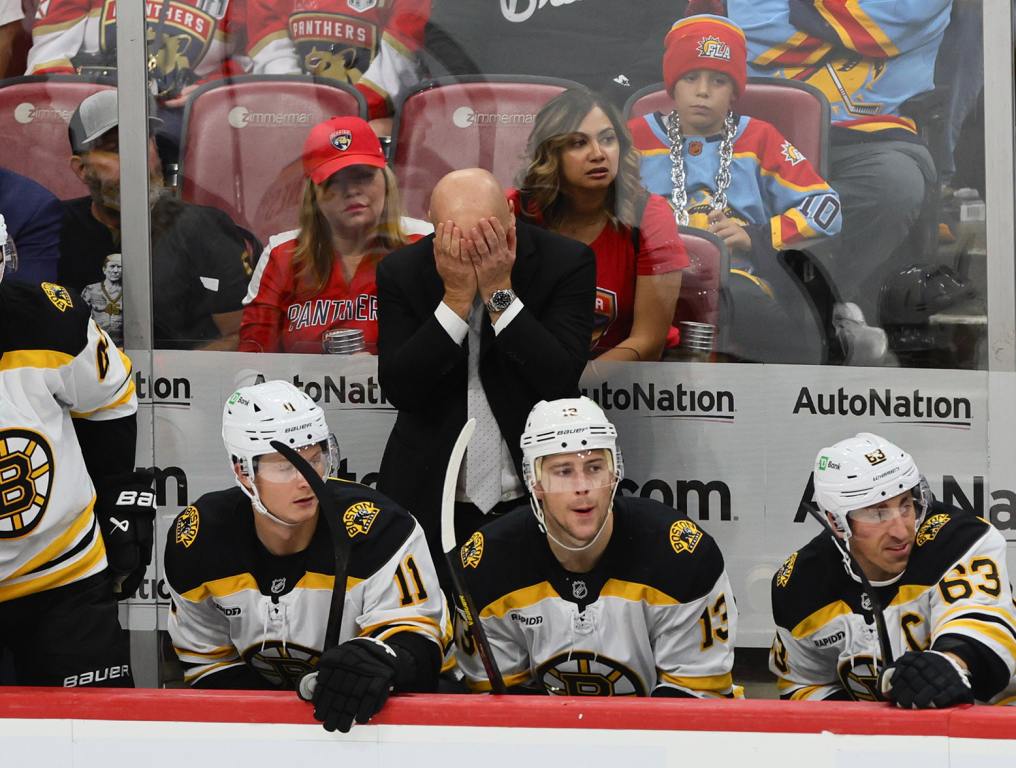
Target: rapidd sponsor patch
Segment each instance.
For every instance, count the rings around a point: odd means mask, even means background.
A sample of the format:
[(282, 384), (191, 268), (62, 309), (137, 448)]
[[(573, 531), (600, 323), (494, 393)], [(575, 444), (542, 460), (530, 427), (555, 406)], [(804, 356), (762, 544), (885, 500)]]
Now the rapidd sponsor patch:
[(185, 548), (189, 548), (194, 542), (198, 534), (200, 516), (197, 508), (193, 506), (187, 506), (179, 515), (176, 522), (175, 533), (175, 539), (177, 544), (182, 544)]
[(44, 282), (40, 284), (47, 297), (51, 302), (59, 311), (63, 312), (72, 307), (73, 307), (73, 301), (67, 289), (60, 285), (48, 282)]
[(484, 538), (482, 532), (476, 531), (465, 544), (462, 545), (460, 552), (461, 561), (463, 567), (470, 567), (475, 569), (479, 564), (482, 558), (484, 549)]
[(921, 546), (935, 539), (939, 532), (950, 520), (949, 516), (945, 514), (939, 514), (928, 518), (921, 526), (916, 537), (916, 545)]
[(784, 562), (777, 573), (776, 578), (777, 587), (786, 587), (789, 582), (791, 576), (798, 556), (798, 552), (794, 552)]
[(678, 520), (671, 526), (669, 534), (670, 543), (675, 552), (680, 555), (682, 552), (693, 553), (701, 539), (703, 535), (701, 531), (695, 524), (688, 520)]
[(361, 501), (347, 508), (342, 517), (350, 539), (359, 534), (367, 535), (380, 510), (376, 505), (369, 501)]

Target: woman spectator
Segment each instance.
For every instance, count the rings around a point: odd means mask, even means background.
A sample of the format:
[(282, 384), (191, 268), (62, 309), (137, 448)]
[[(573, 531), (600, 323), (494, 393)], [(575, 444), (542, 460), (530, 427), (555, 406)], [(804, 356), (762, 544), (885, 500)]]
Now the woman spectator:
[(586, 89), (573, 88), (552, 99), (537, 115), (529, 142), (529, 164), (520, 177), (519, 188), (508, 193), (521, 217), (551, 230), (586, 243), (595, 251), (597, 274), (596, 321), (591, 355), (600, 359), (656, 361), (661, 357), (671, 325), (681, 285), (681, 270), (689, 265), (687, 253), (679, 236), (673, 212), (663, 197), (648, 194), (640, 185), (639, 156), (623, 123), (610, 103)]
[(254, 272), (246, 298), (240, 334), (240, 351), (321, 353), (323, 332), (337, 328), (357, 328), (363, 331), (366, 350), (376, 355), (377, 321), (376, 265), (385, 254), (420, 237), (427, 229), (425, 223), (402, 217), (395, 175), (387, 168), (380, 143), (365, 121), (355, 117), (334, 117), (312, 128), (304, 147), (303, 167), (307, 179), (299, 216), (299, 229), (272, 236)]

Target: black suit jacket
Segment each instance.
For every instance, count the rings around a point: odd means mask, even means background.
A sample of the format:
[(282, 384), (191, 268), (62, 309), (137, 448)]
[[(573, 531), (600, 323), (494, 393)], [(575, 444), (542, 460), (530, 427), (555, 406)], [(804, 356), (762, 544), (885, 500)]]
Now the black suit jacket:
[[(387, 255), (377, 267), (380, 383), (386, 398), (399, 410), (382, 459), (378, 489), (415, 514), (425, 532), (436, 563), (443, 566), (440, 545), (440, 499), (447, 461), (456, 438), (467, 417), (468, 338), (460, 345), (453, 342), (433, 314), (443, 297), (445, 287), (435, 268), (431, 236)], [(518, 221), (512, 286), (525, 307), (496, 337), (488, 320), (482, 324), (480, 377), (494, 415), (510, 451), (518, 476), (522, 477), (520, 439), (528, 413), (537, 401), (577, 396), (579, 378), (588, 358), (595, 296), (595, 256), (585, 244)]]

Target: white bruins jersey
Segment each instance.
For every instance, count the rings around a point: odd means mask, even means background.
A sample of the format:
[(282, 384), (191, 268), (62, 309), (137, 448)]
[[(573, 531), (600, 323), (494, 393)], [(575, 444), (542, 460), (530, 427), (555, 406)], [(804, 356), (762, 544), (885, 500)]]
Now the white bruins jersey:
[[(321, 517), (308, 549), (288, 557), (271, 555), (256, 537), (251, 502), (239, 487), (207, 494), (180, 513), (168, 533), (165, 557), (166, 576), (172, 599), (168, 628), (176, 652), (185, 668), (185, 681), (195, 686), (217, 687), (216, 674), (247, 664), (272, 686), (294, 690), (303, 675), (315, 668), (323, 649), (334, 578), (334, 553), (329, 526)], [(369, 487), (330, 478), (326, 486), (332, 491), (352, 544), (339, 643), (362, 635), (387, 640), (397, 633), (413, 632), (432, 640), (442, 654), (450, 633), (446, 606), (422, 530), (411, 515)]]
[(93, 510), (95, 494), (72, 423), (72, 417), (93, 420), (118, 419), (135, 413), (137, 406), (130, 362), (91, 318), (87, 306), (58, 284), (31, 285), (7, 282), (0, 285), (0, 603), (75, 582), (99, 573), (106, 567), (105, 549)]
[[(623, 696), (669, 695), (730, 698), (736, 694), (731, 676), (738, 615), (721, 554), (713, 539), (682, 513), (653, 500), (618, 496), (614, 502), (614, 525), (611, 539), (597, 566), (589, 573), (575, 574), (565, 571), (555, 558), (528, 507), (519, 508), (483, 527), (460, 550), (466, 581), (506, 686), (524, 686), (562, 695)], [(456, 629), (458, 661), (471, 690), (491, 690), (482, 663), (460, 621)]]
[[(1006, 542), (1000, 533), (982, 518), (935, 502), (919, 528), (906, 570), (890, 585), (872, 585), (881, 601), (894, 659), (908, 651), (947, 650), (958, 653), (971, 668), (973, 692), (979, 701), (1002, 704), (1016, 703), (1016, 611), (1006, 566)], [(769, 659), (783, 698), (878, 700), (878, 671), (884, 668), (869, 600), (862, 587), (846, 571), (840, 553), (829, 535), (824, 532), (786, 560), (772, 581), (772, 602), (777, 631)]]

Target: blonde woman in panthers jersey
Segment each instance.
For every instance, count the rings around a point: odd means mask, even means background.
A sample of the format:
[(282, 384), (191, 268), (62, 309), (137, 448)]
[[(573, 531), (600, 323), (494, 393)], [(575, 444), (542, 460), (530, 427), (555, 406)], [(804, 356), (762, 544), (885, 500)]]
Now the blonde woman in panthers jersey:
[[(616, 430), (596, 403), (583, 397), (539, 402), (530, 413), (521, 441), (524, 473), (533, 512), (521, 506), (481, 528), (460, 548), (464, 575), (495, 660), (510, 691), (595, 696), (740, 697), (731, 677), (737, 621), (736, 607), (720, 550), (712, 538), (682, 513), (654, 500), (614, 495), (623, 471)], [(471, 642), (459, 631), (459, 663), (471, 690), (491, 690), (482, 665)]]
[[(772, 582), (772, 605), (777, 630), (769, 661), (783, 699), (889, 700), (906, 709), (940, 707), (975, 701), (998, 704), (1016, 703), (1016, 613), (1006, 565), (1006, 544), (1001, 534), (984, 519), (936, 501), (911, 456), (885, 438), (865, 432), (819, 451), (814, 466), (814, 501), (832, 526), (786, 560)], [(865, 576), (883, 613), (893, 660), (885, 659), (879, 644), (872, 602), (857, 570)]]

